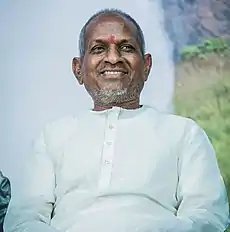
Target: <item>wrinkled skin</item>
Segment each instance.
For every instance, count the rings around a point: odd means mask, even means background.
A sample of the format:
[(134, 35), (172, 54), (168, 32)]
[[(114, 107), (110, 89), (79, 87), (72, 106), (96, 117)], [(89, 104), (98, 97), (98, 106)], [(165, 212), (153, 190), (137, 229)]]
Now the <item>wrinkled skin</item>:
[(86, 44), (84, 57), (73, 58), (72, 69), (79, 83), (84, 85), (87, 91), (93, 99), (94, 105), (94, 110), (101, 110), (117, 106), (125, 108), (139, 108), (140, 95), (149, 74), (152, 65), (151, 54), (142, 55), (140, 45), (136, 38), (136, 29), (132, 23), (115, 14), (102, 14), (94, 19), (87, 27), (86, 36)]

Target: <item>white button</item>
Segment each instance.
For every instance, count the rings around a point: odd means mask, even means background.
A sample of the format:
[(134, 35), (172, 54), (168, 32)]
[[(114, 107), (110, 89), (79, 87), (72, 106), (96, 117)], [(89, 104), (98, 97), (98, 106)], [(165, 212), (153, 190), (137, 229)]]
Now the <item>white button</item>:
[(105, 164), (109, 165), (107, 164), (111, 163), (107, 160), (105, 160)]
[(111, 129), (115, 128), (114, 127), (114, 125), (110, 124), (109, 127)]

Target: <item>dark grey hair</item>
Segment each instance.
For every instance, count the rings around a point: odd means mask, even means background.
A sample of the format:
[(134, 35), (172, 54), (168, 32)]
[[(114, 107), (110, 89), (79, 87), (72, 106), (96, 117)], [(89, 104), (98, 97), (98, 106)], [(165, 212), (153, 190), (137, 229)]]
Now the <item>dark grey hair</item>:
[(130, 22), (135, 26), (137, 34), (136, 37), (139, 44), (142, 55), (144, 56), (145, 50), (145, 42), (143, 32), (138, 23), (128, 14), (117, 9), (105, 9), (96, 13), (90, 17), (81, 30), (79, 38), (79, 51), (81, 59), (85, 54), (86, 40), (86, 36), (87, 26), (97, 17), (103, 14), (113, 14), (117, 15)]

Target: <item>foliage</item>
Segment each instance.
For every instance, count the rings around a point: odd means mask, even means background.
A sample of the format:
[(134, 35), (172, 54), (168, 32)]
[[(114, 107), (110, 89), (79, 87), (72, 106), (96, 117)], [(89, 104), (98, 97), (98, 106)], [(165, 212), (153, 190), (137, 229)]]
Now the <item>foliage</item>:
[(182, 60), (186, 60), (201, 59), (207, 59), (206, 54), (210, 53), (214, 53), (220, 55), (220, 56), (224, 56), (226, 53), (230, 51), (230, 47), (227, 40), (220, 38), (208, 38), (210, 39), (203, 40), (201, 44), (194, 45), (190, 45), (183, 48), (180, 52), (180, 56)]
[(214, 52), (220, 54), (221, 54), (228, 49), (229, 49), (229, 46), (226, 40), (219, 38), (211, 38), (207, 40), (204, 40), (202, 45), (201, 46), (201, 50), (202, 50), (206, 53)]
[(181, 54), (180, 54), (182, 59), (189, 59), (189, 60), (196, 57), (199, 57), (202, 53), (200, 49), (197, 45), (190, 45), (185, 47), (184, 47), (181, 52)]

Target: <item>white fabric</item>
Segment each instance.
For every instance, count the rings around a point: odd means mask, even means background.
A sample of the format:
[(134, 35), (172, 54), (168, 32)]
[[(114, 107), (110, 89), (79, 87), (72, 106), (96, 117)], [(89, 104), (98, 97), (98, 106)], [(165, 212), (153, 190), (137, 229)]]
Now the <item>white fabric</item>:
[(204, 131), (192, 120), (178, 116), (159, 113), (151, 107), (145, 106), (135, 110), (128, 110), (117, 107), (100, 112), (88, 111), (76, 117), (67, 117), (46, 127), (36, 144), (34, 152), (29, 156), (20, 195), (13, 197), (5, 221), (5, 232), (58, 232), (158, 232), (162, 231), (175, 232), (211, 232), (224, 231), (228, 223), (228, 202), (225, 188), (218, 167), (214, 151)]

